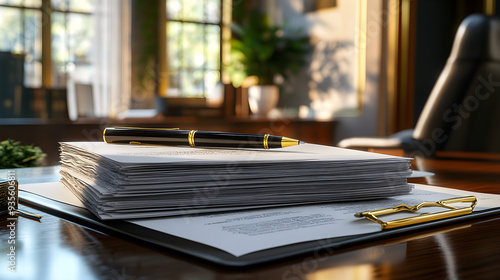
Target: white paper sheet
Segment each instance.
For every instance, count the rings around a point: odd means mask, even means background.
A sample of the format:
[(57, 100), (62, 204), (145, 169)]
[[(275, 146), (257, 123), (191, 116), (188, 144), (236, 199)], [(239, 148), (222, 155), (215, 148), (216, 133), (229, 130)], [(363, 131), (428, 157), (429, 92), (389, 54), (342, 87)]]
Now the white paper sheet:
[(295, 205), (324, 202), (339, 202), (372, 199), (407, 194), (411, 189), (406, 179), (411, 174), (408, 158), (397, 157), (320, 145), (307, 144), (273, 150), (255, 149), (217, 149), (119, 144), (108, 144), (101, 142), (62, 142), (61, 147), (61, 172), (63, 184), (81, 199), (90, 211), (104, 220), (115, 219), (153, 218), (185, 214), (198, 214), (224, 210), (247, 210), (274, 206)]
[(41, 183), (20, 184), (19, 187), (20, 190), (35, 194), (40, 196), (71, 205), (83, 208), (86, 208), (83, 204), (70, 190), (66, 188), (59, 182), (47, 182)]
[(311, 144), (305, 144), (279, 149), (268, 150), (252, 149), (223, 149), (180, 147), (158, 146), (119, 144), (109, 144), (102, 142), (64, 142), (60, 145), (73, 146), (87, 153), (88, 152), (116, 161), (123, 165), (134, 166), (135, 164), (172, 163), (180, 163), (185, 162), (191, 164), (194, 162), (201, 162), (205, 164), (225, 162), (234, 162), (238, 163), (249, 162), (272, 162), (295, 161), (305, 161), (309, 160), (316, 161), (328, 160), (331, 161), (333, 156), (337, 161), (352, 161), (361, 160), (365, 161), (374, 160), (375, 165), (379, 159), (392, 159), (396, 161), (404, 161), (404, 158), (393, 156), (353, 150), (327, 146)]
[(412, 174), (407, 178), (417, 178), (430, 177), (435, 175), (434, 173), (425, 171), (412, 170)]
[[(208, 215), (129, 220), (129, 222), (162, 232), (184, 238), (220, 249), (236, 256), (240, 256), (262, 250), (300, 242), (381, 231), (380, 225), (364, 219), (355, 218), (353, 213), (396, 206), (400, 204), (414, 205), (424, 201), (435, 201), (460, 196), (474, 195), (479, 199), (475, 211), (495, 207), (500, 207), (500, 195), (485, 194), (423, 185), (415, 185), (415, 189), (409, 194), (387, 199), (349, 203), (337, 203), (318, 205), (272, 208), (268, 209), (225, 213)], [(59, 183), (45, 183), (41, 184), (20, 185), (20, 189), (66, 203), (82, 207), (81, 203), (65, 188)], [(425, 208), (425, 212), (442, 211), (442, 208)], [(391, 219), (398, 218), (399, 214), (391, 217)]]

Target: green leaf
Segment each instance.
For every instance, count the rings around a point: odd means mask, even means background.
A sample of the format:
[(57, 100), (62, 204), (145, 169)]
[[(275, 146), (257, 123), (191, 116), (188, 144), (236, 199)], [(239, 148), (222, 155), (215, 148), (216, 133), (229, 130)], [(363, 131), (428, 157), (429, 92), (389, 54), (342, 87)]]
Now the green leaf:
[(230, 77), (234, 86), (239, 86), (244, 78), (255, 74), (259, 79), (259, 84), (272, 84), (275, 76), (280, 74), (286, 79), (288, 72), (297, 73), (304, 66), (305, 60), (304, 58), (312, 49), (310, 45), (308, 36), (298, 37), (291, 37), (284, 33), (283, 26), (272, 26), (269, 17), (265, 15), (261, 15), (258, 11), (254, 10), (247, 17), (242, 19), (240, 24), (236, 24), (230, 25), (234, 35), (230, 42), (231, 48), (230, 64), (224, 66)]
[(32, 145), (21, 145), (19, 142), (9, 139), (0, 142), (0, 168), (9, 168), (32, 167), (38, 166), (41, 164), (41, 160), (46, 156), (40, 148)]

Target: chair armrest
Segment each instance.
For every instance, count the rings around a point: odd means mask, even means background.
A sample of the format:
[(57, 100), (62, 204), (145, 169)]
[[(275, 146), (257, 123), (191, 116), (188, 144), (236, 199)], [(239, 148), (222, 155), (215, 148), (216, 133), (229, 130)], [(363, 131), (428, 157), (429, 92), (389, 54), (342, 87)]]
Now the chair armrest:
[(359, 137), (347, 138), (341, 141), (337, 145), (342, 148), (361, 149), (368, 149), (372, 148), (381, 149), (403, 149), (407, 151), (415, 150), (416, 146), (414, 145), (416, 140), (412, 138), (413, 129), (401, 131), (388, 137)]

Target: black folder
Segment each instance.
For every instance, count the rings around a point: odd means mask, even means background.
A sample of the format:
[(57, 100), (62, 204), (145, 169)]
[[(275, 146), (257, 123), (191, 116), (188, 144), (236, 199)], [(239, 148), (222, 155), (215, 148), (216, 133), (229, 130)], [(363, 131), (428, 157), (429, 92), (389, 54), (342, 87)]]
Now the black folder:
[(255, 266), (288, 259), (302, 255), (321, 256), (339, 249), (360, 244), (421, 230), (459, 223), (500, 213), (500, 208), (494, 208), (486, 210), (473, 212), (472, 214), (383, 231), (374, 233), (349, 236), (304, 242), (258, 251), (238, 257), (213, 247), (127, 222), (119, 220), (103, 221), (85, 209), (48, 199), (28, 192), (20, 191), (20, 202), (25, 205), (110, 235), (148, 244), (160, 249), (178, 253), (189, 257), (193, 257), (201, 261), (221, 266), (237, 268)]

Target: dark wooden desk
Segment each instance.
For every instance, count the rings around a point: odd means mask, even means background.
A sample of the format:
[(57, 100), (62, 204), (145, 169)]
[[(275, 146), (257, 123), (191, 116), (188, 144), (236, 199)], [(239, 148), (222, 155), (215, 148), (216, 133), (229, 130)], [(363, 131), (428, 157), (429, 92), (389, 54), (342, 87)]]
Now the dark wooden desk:
[[(435, 229), (417, 232), (344, 249), (318, 256), (308, 255), (256, 268), (241, 270), (229, 270), (205, 264), (177, 254), (161, 251), (100, 233), (44, 213), (42, 224), (26, 219), (18, 219), (16, 235), (17, 278), (7, 271), (7, 240), (9, 233), (4, 220), (1, 224), (0, 247), (0, 279), (197, 279), (280, 279), (287, 280), (310, 279), (498, 279), (500, 268), (500, 215)], [(500, 194), (500, 162), (464, 160), (446, 160), (418, 159), (413, 163), (418, 169), (437, 173), (434, 177), (415, 179), (412, 181), (468, 190)]]

